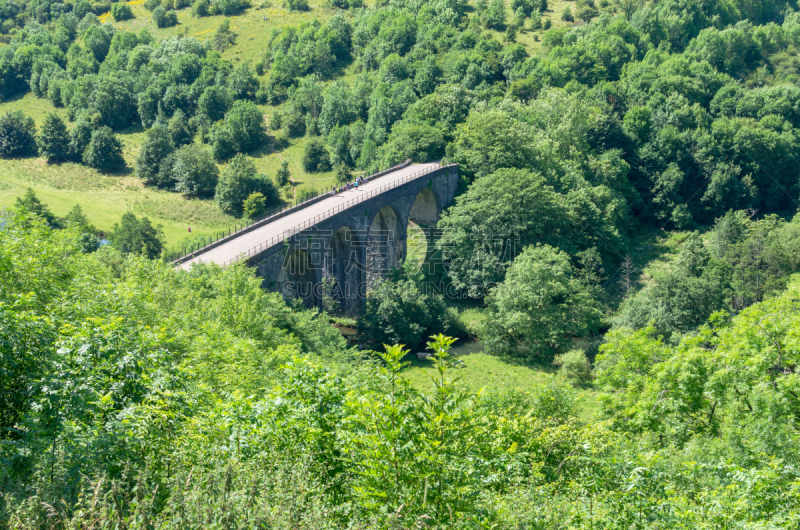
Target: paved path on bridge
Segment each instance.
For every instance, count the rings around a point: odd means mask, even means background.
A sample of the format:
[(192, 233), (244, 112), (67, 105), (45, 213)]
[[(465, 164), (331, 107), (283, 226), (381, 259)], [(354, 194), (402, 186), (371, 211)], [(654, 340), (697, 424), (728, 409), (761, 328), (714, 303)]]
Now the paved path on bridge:
[(365, 185), (360, 186), (358, 190), (352, 189), (324, 199), (312, 205), (235, 238), (230, 241), (197, 256), (192, 259), (181, 264), (180, 267), (187, 270), (195, 263), (216, 263), (222, 265), (229, 261), (272, 238), (283, 234), (301, 225), (309, 219), (325, 213), (343, 203), (366, 194), (374, 188), (389, 185), (421, 170), (438, 168), (438, 162), (427, 164), (412, 164), (406, 167), (379, 177)]

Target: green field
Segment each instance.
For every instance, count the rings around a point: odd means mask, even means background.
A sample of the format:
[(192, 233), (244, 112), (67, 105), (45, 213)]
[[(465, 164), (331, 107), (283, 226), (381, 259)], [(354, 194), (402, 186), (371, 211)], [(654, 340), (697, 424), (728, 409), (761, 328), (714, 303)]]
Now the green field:
[[(469, 342), (462, 345), (458, 341), (450, 352), (465, 364), (462, 368), (454, 369), (451, 375), (457, 378), (472, 391), (483, 389), (501, 393), (506, 390), (520, 390), (529, 392), (546, 383), (549, 377), (559, 377), (553, 365), (539, 364), (518, 359), (503, 358), (483, 353), (481, 344), (477, 342)], [(433, 360), (418, 360), (415, 355), (410, 357), (411, 365), (404, 371), (404, 375), (409, 379), (417, 390), (424, 392), (430, 391), (433, 385), (429, 376), (435, 374)], [(596, 409), (595, 398), (596, 391), (590, 389), (577, 389), (577, 402), (582, 420), (589, 420)]]

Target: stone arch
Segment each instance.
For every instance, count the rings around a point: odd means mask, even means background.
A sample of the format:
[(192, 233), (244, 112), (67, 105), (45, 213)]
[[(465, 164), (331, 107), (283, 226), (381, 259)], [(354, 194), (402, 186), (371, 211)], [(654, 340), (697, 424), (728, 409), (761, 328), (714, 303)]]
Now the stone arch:
[(439, 200), (434, 191), (431, 187), (426, 187), (417, 194), (412, 204), (408, 219), (421, 226), (433, 226), (439, 221), (440, 207)]
[(434, 244), (433, 238), (435, 232), (434, 228), (439, 219), (440, 209), (440, 202), (434, 188), (430, 185), (420, 190), (415, 197), (410, 208), (406, 230), (406, 249), (407, 259), (411, 259), (414, 263), (422, 266), (429, 256)]
[(374, 216), (369, 226), (369, 235), (367, 252), (368, 278), (369, 283), (384, 275), (393, 268), (398, 266), (405, 256), (405, 227), (399, 212), (391, 205), (385, 205)]
[(319, 307), (319, 299), (317, 291), (318, 279), (317, 269), (312, 262), (311, 257), (307, 252), (301, 249), (296, 249), (288, 252), (283, 261), (277, 281), (279, 292), (287, 299), (301, 298), (307, 308)]
[(331, 239), (330, 252), (326, 273), (334, 279), (331, 295), (337, 301), (342, 312), (346, 314), (352, 314), (358, 312), (362, 305), (362, 294), (365, 289), (366, 275), (366, 247), (363, 240), (350, 227), (345, 225), (336, 230)]

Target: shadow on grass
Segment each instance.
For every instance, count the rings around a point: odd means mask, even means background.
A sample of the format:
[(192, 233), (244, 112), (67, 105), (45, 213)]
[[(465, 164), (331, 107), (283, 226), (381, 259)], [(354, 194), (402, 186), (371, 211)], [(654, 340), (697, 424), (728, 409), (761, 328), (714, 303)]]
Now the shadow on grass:
[(145, 132), (145, 130), (141, 123), (137, 123), (116, 131), (119, 134), (136, 134)]

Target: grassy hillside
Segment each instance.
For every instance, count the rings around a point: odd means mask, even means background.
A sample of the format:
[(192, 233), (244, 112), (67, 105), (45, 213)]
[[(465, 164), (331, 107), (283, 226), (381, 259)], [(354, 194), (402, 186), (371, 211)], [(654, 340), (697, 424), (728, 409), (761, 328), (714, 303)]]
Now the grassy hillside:
[[(228, 227), (236, 220), (218, 211), (212, 200), (187, 199), (176, 193), (166, 193), (143, 187), (134, 174), (135, 161), (144, 140), (145, 133), (141, 125), (120, 131), (127, 168), (121, 175), (105, 175), (80, 164), (48, 165), (42, 159), (0, 160), (0, 207), (9, 206), (30, 186), (42, 200), (49, 204), (56, 215), (64, 215), (76, 204), (80, 204), (92, 222), (101, 229), (109, 230), (125, 211), (150, 217), (157, 224), (162, 224), (169, 249), (175, 248), (187, 236), (190, 225), (195, 235), (208, 235)], [(112, 23), (119, 30), (138, 31), (146, 26), (157, 41), (176, 35), (190, 35), (202, 40), (212, 37), (216, 29), (226, 17), (232, 20), (231, 28), (237, 35), (236, 43), (223, 52), (223, 57), (235, 63), (243, 61), (253, 64), (261, 57), (271, 30), (316, 19), (325, 20), (337, 12), (321, 2), (311, 3), (309, 12), (290, 12), (286, 8), (259, 1), (239, 16), (192, 18), (190, 8), (178, 11), (179, 25), (168, 28), (157, 28), (141, 0), (129, 1), (136, 18), (122, 22), (115, 22), (109, 13), (102, 15), (100, 21)], [(270, 145), (249, 154), (261, 173), (273, 177), (284, 160), (288, 162), (293, 182), (280, 192), (288, 202), (304, 189), (320, 190), (336, 184), (333, 171), (310, 174), (303, 169), (301, 161), (307, 138), (290, 140), (290, 145), (279, 152), (272, 152)], [(67, 119), (66, 109), (53, 107), (49, 100), (36, 97), (30, 92), (0, 102), (0, 113), (21, 111), (32, 117), (39, 127), (47, 114), (55, 112)], [(541, 48), (541, 31), (522, 30), (518, 34), (517, 41), (525, 45), (533, 55)], [(543, 17), (550, 18), (554, 26), (564, 25), (560, 13), (567, 1), (555, 0)], [(260, 109), (269, 117), (278, 107), (261, 104)], [(504, 39), (501, 31), (485, 30), (499, 39)], [(508, 1), (506, 6), (509, 22), (512, 14)], [(355, 73), (347, 70), (345, 80)]]

